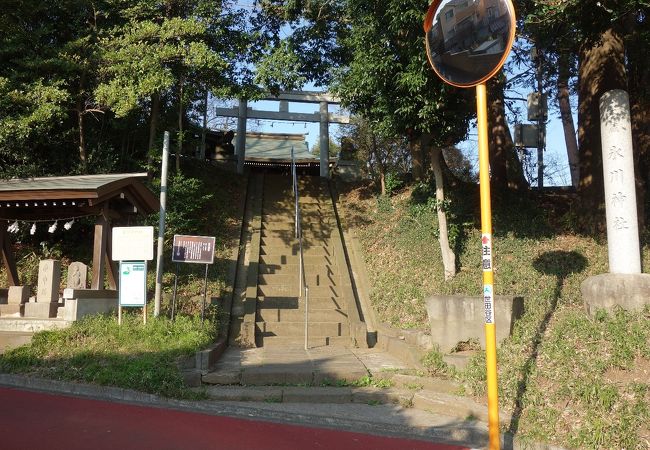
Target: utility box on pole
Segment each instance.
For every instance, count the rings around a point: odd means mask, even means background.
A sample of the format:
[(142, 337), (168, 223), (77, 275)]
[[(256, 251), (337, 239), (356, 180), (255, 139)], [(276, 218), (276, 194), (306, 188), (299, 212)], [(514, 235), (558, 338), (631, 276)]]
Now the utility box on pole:
[(535, 124), (516, 124), (514, 134), (514, 143), (515, 147), (532, 148), (538, 148), (539, 136), (538, 126)]
[(547, 95), (537, 92), (533, 92), (528, 95), (527, 102), (527, 109), (528, 117), (527, 117), (529, 121), (536, 121), (540, 120), (545, 121), (547, 117), (548, 106), (547, 105)]

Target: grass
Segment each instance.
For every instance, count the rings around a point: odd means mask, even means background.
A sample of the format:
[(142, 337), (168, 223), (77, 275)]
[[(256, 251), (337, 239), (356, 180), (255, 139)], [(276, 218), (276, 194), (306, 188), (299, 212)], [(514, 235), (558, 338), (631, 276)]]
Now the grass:
[[(525, 301), (525, 315), (516, 323), (512, 335), (499, 348), (499, 393), (502, 410), (513, 412), (510, 430), (525, 439), (547, 442), (571, 448), (601, 449), (622, 448), (650, 448), (650, 377), (642, 370), (650, 368), (650, 312), (602, 314), (594, 321), (585, 316), (580, 289), (581, 282), (589, 276), (608, 272), (607, 245), (603, 236), (582, 235), (571, 231), (571, 217), (553, 217), (549, 208), (541, 207), (532, 201), (504, 196), (493, 200), (495, 287), (498, 294), (522, 295)], [(365, 188), (349, 191), (344, 198), (345, 215), (363, 248), (372, 286), (371, 299), (380, 319), (396, 327), (427, 330), (429, 325), (424, 300), (431, 293), (476, 295), (481, 292), (480, 229), (474, 193), (456, 193), (449, 205), (460, 272), (452, 280), (445, 283), (437, 235), (437, 219), (432, 209), (423, 207), (413, 188), (407, 187), (393, 196), (379, 201)], [(485, 360), (483, 352), (478, 352), (464, 371), (448, 369), (439, 352), (433, 351), (423, 361), (431, 374), (448, 376), (460, 381), (466, 394), (483, 401), (485, 394)], [(650, 267), (650, 248), (647, 237), (643, 249), (643, 267)]]
[(85, 382), (127, 388), (177, 398), (196, 398), (196, 394), (184, 386), (179, 364), (182, 359), (191, 356), (198, 350), (205, 347), (213, 341), (215, 334), (215, 326), (209, 322), (201, 323), (200, 319), (180, 316), (173, 322), (165, 318), (150, 319), (145, 326), (139, 314), (125, 314), (121, 326), (117, 324), (117, 318), (110, 316), (93, 316), (74, 323), (70, 328), (54, 331), (44, 331), (35, 334), (30, 344), (11, 350), (0, 356), (0, 371), (8, 373), (18, 373), (60, 380)]

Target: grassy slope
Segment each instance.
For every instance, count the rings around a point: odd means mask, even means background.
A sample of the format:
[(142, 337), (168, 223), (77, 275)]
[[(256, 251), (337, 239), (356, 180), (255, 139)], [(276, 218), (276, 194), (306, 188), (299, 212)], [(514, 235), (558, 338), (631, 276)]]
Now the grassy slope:
[[(548, 224), (545, 208), (533, 208), (512, 198), (499, 204), (498, 198), (494, 203), (495, 288), (498, 294), (516, 294), (525, 296), (526, 313), (499, 352), (500, 399), (503, 406), (514, 413), (511, 430), (531, 439), (547, 441), (575, 448), (650, 448), (650, 316), (650, 311), (643, 314), (620, 313), (593, 321), (584, 316), (579, 284), (588, 276), (607, 272), (607, 244), (594, 238), (554, 231)], [(481, 292), (480, 233), (476, 217), (459, 213), (453, 223), (462, 225), (457, 230), (461, 271), (451, 282), (444, 283), (435, 215), (412, 204), (410, 188), (387, 200), (376, 199), (363, 188), (348, 193), (345, 200), (346, 214), (363, 246), (373, 288), (372, 301), (382, 320), (399, 327), (424, 329), (428, 327), (424, 299), (430, 293), (476, 294)], [(484, 393), (484, 361), (481, 353), (465, 372), (457, 375), (465, 384), (467, 393), (479, 397)], [(650, 267), (650, 247), (645, 245), (643, 253), (644, 267)]]

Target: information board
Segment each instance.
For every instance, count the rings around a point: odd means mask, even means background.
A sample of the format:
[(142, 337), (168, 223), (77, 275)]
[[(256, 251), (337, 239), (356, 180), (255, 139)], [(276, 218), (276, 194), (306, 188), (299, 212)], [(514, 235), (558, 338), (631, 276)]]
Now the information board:
[(173, 241), (173, 247), (172, 262), (178, 262), (189, 263), (212, 264), (214, 259), (215, 237), (197, 236), (175, 235)]
[(120, 261), (119, 268), (119, 298), (120, 306), (135, 307), (144, 307), (146, 304), (146, 283), (147, 265), (146, 261)]
[(112, 230), (112, 249), (111, 259), (114, 261), (130, 261), (153, 260), (154, 252), (154, 228), (151, 226), (139, 226), (137, 227), (114, 227)]

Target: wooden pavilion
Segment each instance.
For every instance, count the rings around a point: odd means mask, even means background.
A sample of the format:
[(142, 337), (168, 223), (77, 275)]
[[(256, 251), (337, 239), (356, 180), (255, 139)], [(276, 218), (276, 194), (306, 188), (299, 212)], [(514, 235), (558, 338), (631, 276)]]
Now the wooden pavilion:
[(7, 229), (10, 223), (15, 221), (34, 222), (51, 222), (89, 216), (96, 216), (93, 253), (91, 289), (99, 290), (104, 288), (104, 276), (107, 271), (110, 289), (116, 289), (118, 276), (116, 267), (111, 258), (111, 234), (112, 223), (137, 214), (147, 215), (160, 210), (159, 201), (154, 195), (141, 181), (147, 178), (147, 173), (90, 175), (0, 180), (0, 254), (8, 274), (9, 286), (21, 285)]

